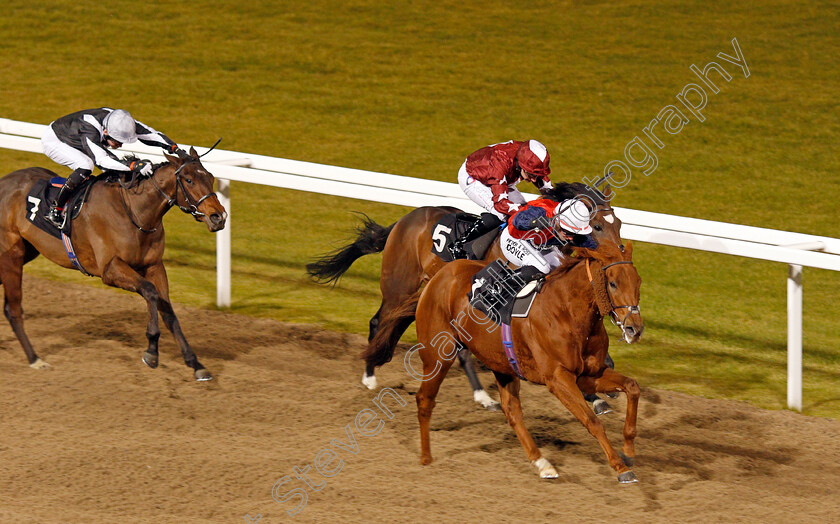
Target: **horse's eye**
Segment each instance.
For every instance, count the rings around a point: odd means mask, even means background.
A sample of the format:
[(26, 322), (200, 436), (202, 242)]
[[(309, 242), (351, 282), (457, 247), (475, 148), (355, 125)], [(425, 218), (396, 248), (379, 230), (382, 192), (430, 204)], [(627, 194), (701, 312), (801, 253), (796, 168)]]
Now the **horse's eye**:
[(185, 177), (185, 179), (186, 183), (192, 185), (192, 180), (189, 178)]
[(616, 283), (614, 282), (610, 282), (610, 284), (609, 284), (612, 289), (617, 289)]
[(594, 225), (593, 228), (596, 231), (602, 231), (602, 227), (599, 225)]

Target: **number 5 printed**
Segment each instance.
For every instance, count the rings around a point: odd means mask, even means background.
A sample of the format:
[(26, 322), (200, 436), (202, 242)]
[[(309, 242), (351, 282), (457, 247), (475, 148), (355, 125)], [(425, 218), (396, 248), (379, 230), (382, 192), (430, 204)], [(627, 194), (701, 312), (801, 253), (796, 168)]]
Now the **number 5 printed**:
[(432, 236), (436, 252), (442, 253), (446, 242), (446, 238), (445, 235), (451, 233), (452, 229), (439, 224), (435, 229)]

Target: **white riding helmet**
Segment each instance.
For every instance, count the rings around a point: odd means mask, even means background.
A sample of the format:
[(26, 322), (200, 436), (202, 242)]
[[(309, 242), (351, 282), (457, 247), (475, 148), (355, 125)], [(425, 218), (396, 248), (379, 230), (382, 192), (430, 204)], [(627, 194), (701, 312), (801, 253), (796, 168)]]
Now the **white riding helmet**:
[(129, 144), (137, 141), (136, 128), (136, 123), (132, 116), (126, 110), (116, 109), (104, 117), (103, 124), (104, 129), (108, 136), (124, 144)]
[(567, 200), (557, 206), (555, 219), (557, 224), (564, 230), (570, 233), (575, 234), (587, 235), (591, 233), (592, 229), (589, 223), (590, 215), (589, 210), (585, 204), (578, 200)]

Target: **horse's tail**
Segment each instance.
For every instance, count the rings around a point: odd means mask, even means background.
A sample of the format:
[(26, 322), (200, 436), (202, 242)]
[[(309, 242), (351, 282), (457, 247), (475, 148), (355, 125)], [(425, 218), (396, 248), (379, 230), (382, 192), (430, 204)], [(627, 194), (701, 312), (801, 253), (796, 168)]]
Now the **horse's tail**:
[(376, 332), (362, 356), (366, 361), (369, 367), (378, 367), (390, 361), (393, 355), (395, 347), (402, 335), (415, 318), (417, 307), (422, 290), (418, 290), (382, 319), (379, 324)]
[(370, 254), (378, 253), (384, 250), (387, 239), (395, 224), (385, 227), (376, 223), (366, 215), (362, 213), (363, 223), (357, 227), (357, 237), (354, 242), (340, 249), (322, 256), (306, 266), (307, 273), (310, 277), (323, 284), (331, 283), (336, 284), (340, 278), (358, 258)]

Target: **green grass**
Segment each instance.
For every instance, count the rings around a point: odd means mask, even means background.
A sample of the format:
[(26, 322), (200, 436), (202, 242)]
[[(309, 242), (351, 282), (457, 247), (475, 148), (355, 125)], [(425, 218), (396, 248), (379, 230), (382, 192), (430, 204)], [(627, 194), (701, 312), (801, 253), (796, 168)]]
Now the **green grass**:
[[(840, 191), (836, 145), (840, 130), (836, 100), (840, 86), (840, 10), (829, 2), (533, 2), (524, 7), (507, 2), (307, 2), (194, 2), (163, 7), (118, 1), (105, 4), (10, 1), (0, 22), (0, 117), (45, 123), (73, 110), (101, 105), (119, 106), (182, 143), (210, 144), (223, 135), (222, 148), (452, 182), (465, 155), (483, 145), (513, 138), (537, 137), (550, 148), (555, 180), (577, 180), (600, 172), (609, 160), (620, 158), (625, 145), (694, 77), (688, 65), (719, 61), (734, 78), (707, 102), (705, 123), (692, 120), (679, 135), (665, 137), (657, 171), (647, 177), (636, 175), (615, 201), (623, 207), (840, 237), (835, 200)], [(638, 244), (635, 259), (644, 280), (642, 306), (648, 329), (641, 344), (612, 346), (618, 365), (644, 384), (712, 397), (744, 399), (763, 407), (783, 408), (786, 400), (785, 265), (652, 245)], [(407, 208), (233, 183), (233, 311), (361, 333), (378, 306), (378, 257), (360, 260), (337, 289), (322, 289), (303, 278), (303, 265), (313, 256), (343, 243), (355, 219), (350, 210), (363, 211), (384, 224), (397, 219)], [(805, 269), (805, 413), (840, 418), (840, 326), (835, 299), (840, 283), (837, 273)], [(175, 301), (212, 308), (215, 300), (214, 238), (190, 218), (174, 211), (167, 219), (167, 260)], [(54, 166), (42, 156), (0, 150), (2, 173), (30, 165)], [(715, 58), (718, 51), (732, 55), (731, 38), (737, 37), (752, 74), (748, 79), (734, 66)], [(54, 279), (93, 282), (38, 259), (29, 273)]]

